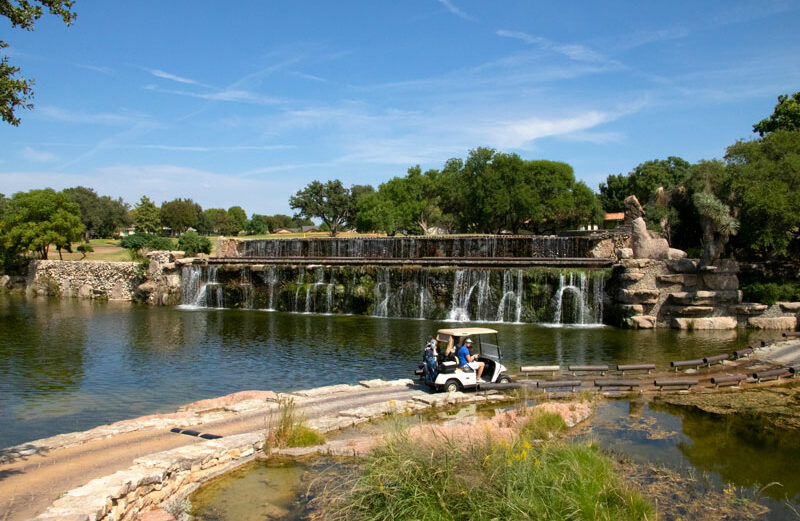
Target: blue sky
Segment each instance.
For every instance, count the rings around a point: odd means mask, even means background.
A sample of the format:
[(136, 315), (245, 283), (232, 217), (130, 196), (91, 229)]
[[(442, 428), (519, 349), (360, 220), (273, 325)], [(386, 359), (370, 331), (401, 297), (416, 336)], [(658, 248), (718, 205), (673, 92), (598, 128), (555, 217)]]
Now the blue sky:
[(21, 127), (0, 126), (0, 192), (8, 194), (33, 188), (84, 185), (134, 204), (144, 194), (157, 202), (190, 196), (205, 208), (241, 205), (250, 213), (290, 213), (287, 198), (312, 180), (340, 179), (346, 184), (378, 184), (416, 165), (439, 169), (449, 157), (465, 157), (470, 148), (488, 146), (526, 158), (566, 161), (595, 191), (608, 174), (626, 172), (642, 161), (676, 155), (691, 161), (722, 157), (728, 144), (752, 137), (751, 125), (772, 112), (779, 94), (800, 91), (800, 3), (775, 1), (574, 2), (447, 0), (359, 1), (165, 1), (77, 0), (77, 22), (67, 29), (55, 17), (43, 17), (31, 33), (2, 27), (11, 61), (36, 81), (35, 110), (22, 112)]

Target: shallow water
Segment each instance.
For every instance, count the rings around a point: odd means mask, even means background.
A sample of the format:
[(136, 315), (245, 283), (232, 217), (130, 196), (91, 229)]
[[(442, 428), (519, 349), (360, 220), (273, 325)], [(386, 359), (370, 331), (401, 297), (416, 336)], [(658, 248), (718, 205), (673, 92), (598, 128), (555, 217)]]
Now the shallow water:
[[(766, 440), (753, 426), (753, 419), (722, 418), (695, 411), (675, 407), (653, 406), (640, 401), (620, 401), (601, 402), (591, 421), (591, 428), (578, 439), (594, 441), (606, 450), (639, 464), (650, 464), (670, 468), (685, 477), (700, 480), (700, 486), (719, 492), (735, 487), (736, 498), (759, 502), (771, 510), (759, 519), (774, 521), (797, 521), (800, 510), (800, 479), (794, 469), (800, 449), (796, 436), (774, 436)], [(308, 468), (302, 464), (256, 462), (204, 485), (191, 498), (193, 512), (203, 521), (227, 521), (255, 519), (280, 519), (285, 521), (303, 519), (305, 504), (300, 476)], [(478, 410), (474, 405), (455, 410), (437, 411), (424, 415), (427, 419), (441, 422), (462, 421), (464, 417), (492, 413), (489, 409)], [(387, 420), (353, 428), (338, 434), (347, 436), (375, 434), (387, 426)], [(422, 417), (415, 417), (409, 421), (418, 422)], [(269, 504), (273, 497), (277, 498), (275, 505)], [(269, 513), (279, 513), (271, 518)]]
[[(101, 303), (71, 299), (26, 299), (0, 295), (0, 416), (0, 448), (64, 432), (83, 430), (102, 424), (157, 412), (170, 412), (185, 403), (248, 389), (292, 390), (378, 378), (390, 379), (409, 377), (418, 364), (425, 339), (449, 322), (332, 315), (299, 314), (229, 309), (184, 310), (173, 307), (154, 308), (123, 303)], [(617, 363), (649, 361), (666, 367), (670, 361), (732, 351), (748, 343), (750, 332), (682, 332), (670, 330), (630, 331), (611, 328), (557, 328), (523, 324), (497, 324), (506, 365), (513, 371), (521, 364)]]

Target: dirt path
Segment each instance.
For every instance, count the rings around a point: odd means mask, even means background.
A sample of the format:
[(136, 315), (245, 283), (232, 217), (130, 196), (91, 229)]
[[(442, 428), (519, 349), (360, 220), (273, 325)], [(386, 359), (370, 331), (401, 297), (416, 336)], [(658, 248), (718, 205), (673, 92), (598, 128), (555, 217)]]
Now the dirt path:
[[(165, 429), (134, 431), (108, 438), (92, 440), (80, 445), (61, 448), (0, 466), (0, 521), (22, 521), (33, 517), (47, 509), (52, 502), (65, 492), (82, 485), (93, 479), (109, 475), (117, 471), (130, 467), (137, 458), (171, 449), (204, 441), (196, 437), (172, 433)], [(301, 402), (297, 405), (298, 411), (311, 420), (346, 409), (366, 406), (387, 401), (407, 399), (423, 391), (402, 387), (387, 387), (378, 389), (368, 389), (355, 393), (342, 393)], [(226, 436), (264, 430), (266, 412), (259, 410), (254, 412), (234, 413), (224, 419), (191, 426), (194, 430)]]

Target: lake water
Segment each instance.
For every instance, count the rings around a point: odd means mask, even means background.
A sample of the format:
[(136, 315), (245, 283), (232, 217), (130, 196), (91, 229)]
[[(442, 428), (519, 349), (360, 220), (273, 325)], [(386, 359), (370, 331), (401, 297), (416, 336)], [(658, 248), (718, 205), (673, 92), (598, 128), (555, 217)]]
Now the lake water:
[[(297, 314), (249, 310), (157, 308), (121, 303), (104, 303), (67, 299), (27, 299), (0, 295), (0, 416), (0, 448), (64, 432), (83, 430), (102, 424), (157, 412), (171, 412), (184, 403), (249, 389), (285, 391), (378, 378), (390, 379), (409, 377), (419, 361), (424, 340), (440, 328), (454, 323), (359, 316)], [(749, 343), (751, 332), (682, 332), (670, 330), (631, 331), (608, 328), (550, 328), (527, 324), (497, 324), (506, 365), (515, 371), (522, 364), (654, 362), (665, 368), (669, 361), (730, 352)]]

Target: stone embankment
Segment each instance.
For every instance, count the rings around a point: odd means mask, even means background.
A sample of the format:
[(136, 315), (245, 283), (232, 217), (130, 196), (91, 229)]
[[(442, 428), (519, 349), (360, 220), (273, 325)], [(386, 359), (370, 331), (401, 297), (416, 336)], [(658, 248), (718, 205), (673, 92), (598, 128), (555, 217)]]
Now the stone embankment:
[[(89, 449), (100, 440), (110, 449), (92, 455), (98, 460), (114, 459), (114, 449), (133, 451), (131, 465), (109, 469), (87, 483), (87, 475), (73, 477), (74, 483), (36, 481), (38, 487), (25, 487), (25, 506), (7, 509), (3, 518), (9, 521), (25, 519), (37, 514), (36, 520), (134, 520), (148, 510), (167, 509), (193, 491), (202, 481), (230, 470), (253, 459), (263, 448), (265, 429), (270, 415), (277, 413), (285, 400), (292, 400), (300, 413), (307, 418), (307, 425), (323, 433), (355, 425), (395, 412), (415, 411), (457, 403), (482, 403), (506, 399), (502, 395), (487, 393), (432, 394), (414, 386), (410, 380), (383, 381), (373, 380), (356, 385), (338, 385), (284, 394), (252, 391), (191, 404), (172, 414), (151, 416), (101, 427), (82, 433), (67, 434), (3, 450), (5, 464), (0, 469), (7, 477), (0, 485), (0, 495), (8, 496), (16, 485), (18, 491), (30, 477), (45, 468), (54, 473), (46, 458), (58, 459), (58, 454), (71, 450)], [(151, 438), (159, 438), (173, 447), (165, 451), (136, 454), (139, 446), (126, 437), (141, 431)], [(190, 428), (197, 434), (208, 433), (224, 436), (218, 439), (207, 439), (169, 432), (173, 427)], [(65, 486), (71, 489), (56, 498), (47, 500), (47, 494), (57, 495)], [(28, 506), (48, 500), (32, 512)], [(65, 458), (59, 465), (70, 466), (70, 458)], [(120, 448), (113, 445), (115, 437), (120, 437)], [(17, 470), (14, 465), (23, 466), (27, 471)]]
[(132, 300), (135, 294), (137, 281), (140, 277), (139, 264), (134, 262), (77, 261), (39, 260), (31, 263), (27, 280), (28, 291), (39, 296), (50, 296), (73, 297), (88, 299)]
[(697, 260), (689, 259), (665, 260), (621, 258), (614, 268), (610, 286), (616, 314), (616, 322), (623, 326), (642, 329), (665, 327), (688, 330), (711, 329), (732, 329), (743, 326), (759, 329), (787, 329), (792, 330), (796, 328), (800, 303), (784, 302), (769, 306), (763, 304), (742, 302), (742, 293), (739, 289), (738, 266), (734, 260), (720, 260), (716, 266), (701, 267)]

